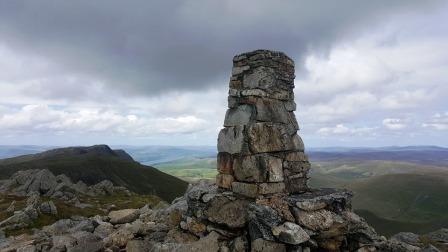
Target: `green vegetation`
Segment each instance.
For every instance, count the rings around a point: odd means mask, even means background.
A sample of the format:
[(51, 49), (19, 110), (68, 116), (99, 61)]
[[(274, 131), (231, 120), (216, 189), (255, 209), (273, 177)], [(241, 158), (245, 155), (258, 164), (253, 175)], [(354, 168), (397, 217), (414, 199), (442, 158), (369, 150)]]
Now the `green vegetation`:
[(155, 167), (168, 174), (178, 177), (187, 181), (195, 181), (201, 179), (214, 179), (217, 174), (216, 165), (216, 158), (185, 158), (178, 160), (174, 161), (157, 165)]
[[(79, 208), (56, 199), (52, 199), (45, 197), (40, 198), (42, 202), (52, 200), (57, 208), (58, 214), (54, 216), (46, 214), (40, 214), (38, 218), (34, 221), (28, 227), (20, 229), (7, 231), (5, 235), (16, 235), (26, 233), (31, 233), (33, 228), (42, 228), (42, 227), (53, 223), (60, 219), (66, 219), (75, 216), (81, 216), (90, 217), (96, 215), (105, 215), (107, 208), (117, 209), (134, 208), (140, 208), (147, 204), (152, 207), (156, 206), (160, 201), (159, 197), (151, 195), (141, 195), (133, 193), (130, 195), (122, 193), (116, 193), (118, 194), (93, 197), (82, 195), (79, 200), (83, 203), (90, 204), (90, 207), (83, 208)], [(25, 207), (27, 197), (23, 197), (10, 195), (0, 195), (0, 221), (12, 216), (12, 213), (7, 213), (6, 210), (13, 201), (16, 200), (15, 207), (16, 211)]]
[(185, 193), (188, 184), (186, 182), (162, 172), (152, 167), (143, 165), (137, 162), (114, 155), (99, 155), (96, 153), (86, 153), (81, 155), (42, 155), (38, 154), (0, 160), (0, 179), (4, 179), (8, 178), (14, 173), (19, 170), (32, 169), (49, 169), (54, 175), (64, 174), (71, 178), (74, 183), (81, 180), (89, 185), (95, 184), (106, 179), (111, 181), (116, 185), (123, 186), (134, 192), (142, 194), (154, 194), (169, 202)]
[(371, 212), (367, 210), (355, 210), (356, 213), (364, 218), (368, 223), (374, 227), (377, 232), (385, 236), (389, 237), (399, 232), (410, 231), (419, 234), (424, 234), (448, 226), (448, 219), (441, 220), (430, 222), (417, 223), (392, 220), (381, 218)]

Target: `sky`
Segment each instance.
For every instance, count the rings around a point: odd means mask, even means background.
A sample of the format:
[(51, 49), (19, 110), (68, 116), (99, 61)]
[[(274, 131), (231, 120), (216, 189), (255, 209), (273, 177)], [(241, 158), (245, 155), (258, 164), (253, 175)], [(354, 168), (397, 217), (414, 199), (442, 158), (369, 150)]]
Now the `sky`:
[(0, 145), (89, 145), (93, 144), (132, 145), (216, 145), (217, 135), (222, 126), (227, 105), (227, 94), (233, 55), (257, 49), (281, 50), (296, 61), (295, 96), (300, 132), (306, 146), (319, 147), (331, 146), (448, 145), (448, 5), (445, 0), (379, 0), (375, 1), (361, 0), (294, 0), (276, 1), (256, 0), (242, 1), (230, 0), (162, 1), (132, 0), (128, 1), (106, 0), (50, 1), (0, 0)]

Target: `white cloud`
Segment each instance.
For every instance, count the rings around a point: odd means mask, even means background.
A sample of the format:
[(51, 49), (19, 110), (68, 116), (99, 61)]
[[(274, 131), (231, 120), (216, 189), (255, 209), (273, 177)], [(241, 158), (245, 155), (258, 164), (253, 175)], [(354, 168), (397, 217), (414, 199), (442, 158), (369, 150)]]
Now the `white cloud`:
[(139, 137), (145, 137), (160, 134), (188, 134), (202, 131), (206, 129), (208, 125), (207, 121), (192, 115), (173, 117), (141, 118), (132, 114), (121, 114), (112, 110), (84, 109), (72, 111), (54, 109), (46, 105), (26, 105), (17, 111), (8, 113), (0, 116), (0, 129), (2, 133), (15, 134), (34, 132), (34, 133), (54, 131), (59, 133), (64, 132), (67, 134), (76, 133), (88, 133), (117, 134)]
[(407, 127), (407, 125), (403, 119), (395, 118), (387, 118), (383, 120), (382, 123), (387, 129), (394, 130), (399, 130), (403, 129)]
[(446, 113), (437, 113), (434, 115), (432, 117), (430, 121), (426, 123), (424, 123), (421, 125), (425, 128), (431, 128), (436, 130), (443, 131), (448, 130), (448, 112), (444, 112)]
[(358, 136), (369, 135), (373, 134), (376, 128), (372, 127), (348, 127), (342, 124), (339, 124), (333, 127), (327, 127), (321, 128), (316, 132), (319, 134), (324, 136), (339, 135), (356, 135)]

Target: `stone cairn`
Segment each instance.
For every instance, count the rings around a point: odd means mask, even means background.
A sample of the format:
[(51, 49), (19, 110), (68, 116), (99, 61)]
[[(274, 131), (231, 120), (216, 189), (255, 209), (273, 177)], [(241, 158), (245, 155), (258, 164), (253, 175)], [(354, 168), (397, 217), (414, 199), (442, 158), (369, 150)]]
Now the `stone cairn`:
[(224, 122), (225, 128), (219, 133), (218, 142), (218, 171), (217, 182), (218, 186), (249, 197), (279, 193), (299, 193), (307, 190), (307, 176), (310, 165), (307, 157), (304, 153), (304, 145), (297, 132), (299, 128), (294, 112), (296, 108), (293, 91), (294, 85), (294, 62), (282, 52), (259, 51), (234, 56), (228, 101), (228, 108)]
[(211, 245), (207, 251), (375, 251), (382, 240), (366, 222), (351, 211), (351, 193), (345, 190), (325, 189), (310, 189), (307, 185), (310, 164), (304, 152), (304, 145), (297, 132), (299, 127), (294, 114), (296, 108), (293, 91), (294, 85), (294, 63), (285, 53), (263, 50), (259, 50), (234, 56), (228, 100), (228, 108), (224, 122), (224, 127), (220, 132), (218, 138), (217, 175), (216, 184), (199, 183), (188, 190), (185, 196), (188, 208), (180, 223), (180, 229), (185, 234), (192, 234)]

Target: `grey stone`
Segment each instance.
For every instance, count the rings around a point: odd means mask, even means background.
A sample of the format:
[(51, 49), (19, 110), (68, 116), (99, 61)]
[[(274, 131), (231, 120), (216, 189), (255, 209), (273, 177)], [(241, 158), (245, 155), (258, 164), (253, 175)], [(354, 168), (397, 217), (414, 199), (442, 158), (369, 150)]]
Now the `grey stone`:
[(293, 150), (299, 151), (303, 151), (304, 147), (302, 141), (298, 135), (292, 135), (288, 134), (287, 128), (284, 124), (264, 123), (253, 123), (255, 124), (249, 125), (247, 134), (248, 134), (250, 150), (254, 153), (260, 153), (273, 152)]
[(227, 110), (224, 122), (224, 126), (226, 127), (230, 126), (247, 125), (249, 122), (252, 116), (253, 110), (252, 106), (248, 105), (240, 105), (239, 107), (233, 108)]
[[(338, 213), (350, 210), (351, 206), (351, 199), (352, 195), (349, 191), (326, 188), (324, 189), (313, 189), (301, 194), (297, 194), (289, 196), (288, 201), (292, 204), (290, 205), (295, 205), (303, 210), (310, 211), (319, 210), (317, 209), (325, 208), (334, 212)], [(320, 207), (324, 205), (326, 207)], [(298, 203), (303, 202), (305, 203)]]
[(233, 182), (232, 185), (232, 191), (238, 194), (239, 194), (243, 195), (247, 197), (254, 198), (258, 195), (258, 185), (256, 184), (240, 182)]
[(247, 215), (245, 210), (248, 205), (248, 201), (243, 199), (230, 199), (225, 196), (221, 196), (215, 197), (212, 201), (208, 202), (209, 206), (206, 211), (205, 216), (207, 216), (208, 220), (214, 223), (221, 224), (225, 225), (230, 228), (239, 228), (244, 227), (247, 222)]
[(276, 182), (283, 181), (283, 177), (282, 160), (279, 158), (271, 156), (264, 154), (259, 155), (243, 156), (243, 157), (234, 159), (234, 174), (235, 178), (239, 181), (248, 182)]
[(307, 241), (310, 239), (310, 236), (298, 225), (294, 223), (290, 222), (286, 222), (281, 225), (273, 228), (272, 227), (272, 232), (274, 236), (278, 238), (281, 241), (288, 244), (297, 245)]
[(232, 175), (226, 174), (218, 174), (216, 177), (216, 183), (220, 188), (224, 188), (229, 189), (231, 188), (234, 181), (234, 177)]
[(108, 215), (110, 219), (110, 223), (115, 224), (122, 224), (131, 222), (135, 220), (139, 217), (140, 214), (139, 209), (121, 209), (123, 210), (111, 211)]
[(448, 243), (448, 228), (443, 228), (436, 231), (434, 231), (426, 235), (429, 238), (434, 241), (442, 243)]
[(290, 193), (302, 193), (308, 191), (308, 187), (307, 184), (308, 178), (306, 177), (302, 177), (305, 175), (301, 174), (299, 177), (295, 177), (291, 176), (292, 177), (287, 176), (285, 180), (286, 190)]
[(276, 81), (274, 70), (271, 68), (263, 67), (259, 67), (255, 69), (254, 68), (253, 72), (244, 76), (243, 83), (244, 88), (249, 89), (253, 89), (257, 88), (262, 89), (269, 89), (273, 87), (277, 82)]
[(285, 106), (286, 110), (291, 112), (296, 110), (296, 103), (294, 101), (290, 100), (285, 102)]
[(284, 124), (291, 123), (292, 121), (290, 114), (286, 109), (283, 102), (278, 100), (273, 99), (261, 98), (256, 99), (256, 120), (261, 122), (265, 122), (284, 123)]
[(248, 227), (251, 240), (255, 240), (259, 238), (266, 240), (275, 241), (275, 237), (273, 235), (271, 231), (273, 227), (279, 226), (282, 220), (277, 211), (267, 206), (262, 205), (258, 205), (253, 203), (249, 205), (248, 210), (248, 214), (249, 222)]
[(261, 194), (265, 195), (268, 194), (272, 194), (281, 193), (285, 191), (285, 185), (283, 182), (279, 182), (277, 183), (263, 183), (259, 184), (258, 189), (258, 193)]
[(42, 203), (39, 208), (41, 213), (46, 214), (53, 215), (57, 215), (58, 213), (56, 205), (52, 202), (54, 201), (47, 201)]
[(43, 231), (52, 235), (58, 235), (62, 234), (67, 233), (69, 229), (76, 225), (77, 222), (74, 221), (69, 219), (61, 219), (52, 224), (48, 226), (43, 227)]
[(220, 195), (220, 196), (213, 198), (213, 200), (208, 203), (208, 207), (205, 212), (205, 216), (206, 216), (208, 220), (214, 223), (225, 225), (230, 228), (239, 228), (244, 227), (247, 222), (247, 215), (245, 210), (248, 204), (248, 201), (243, 199), (230, 199), (226, 196)]
[(265, 157), (258, 155), (252, 155), (250, 156), (244, 156), (240, 158), (235, 158), (233, 164), (234, 175), (236, 180), (244, 182), (262, 182), (266, 180), (267, 172), (266, 167), (261, 165), (263, 161), (262, 161)]
[(230, 242), (230, 251), (235, 252), (245, 252), (247, 251), (249, 247), (247, 239), (245, 236), (240, 236), (234, 239)]
[(297, 209), (298, 208), (293, 208), (293, 212), (294, 216), (299, 224), (314, 231), (320, 231), (325, 230), (329, 228), (333, 225), (334, 221), (334, 214), (331, 212), (323, 209), (315, 211), (310, 212)]
[(236, 127), (231, 127), (222, 129), (219, 134), (218, 139), (218, 151), (221, 152), (226, 152), (232, 154), (240, 153), (243, 152), (244, 144), (244, 126), (234, 126)]
[(94, 221), (89, 219), (84, 219), (86, 220), (82, 220), (75, 223), (69, 230), (70, 233), (78, 232), (82, 231), (92, 233), (90, 232), (94, 232), (95, 228), (98, 224)]
[(110, 235), (110, 234), (114, 232), (114, 228), (112, 224), (106, 222), (102, 222), (104, 223), (99, 224), (95, 229), (93, 233), (98, 237), (101, 239), (103, 239)]
[(261, 239), (257, 239), (251, 242), (251, 252), (286, 252), (286, 247), (284, 244), (278, 243), (271, 241)]
[(233, 67), (232, 70), (232, 75), (237, 75), (243, 73), (245, 71), (249, 70), (250, 67), (246, 65), (246, 66), (237, 67)]
[(151, 252), (152, 250), (150, 249), (151, 245), (149, 241), (143, 240), (131, 240), (130, 242), (129, 240), (126, 246), (126, 252)]
[(428, 244), (428, 245), (423, 248), (422, 248), (421, 252), (441, 252), (441, 250), (440, 250), (434, 246), (430, 244)]
[(421, 246), (422, 244), (420, 240), (420, 236), (416, 234), (409, 232), (401, 232), (394, 235), (389, 239), (394, 240), (395, 240), (409, 244), (415, 246)]

